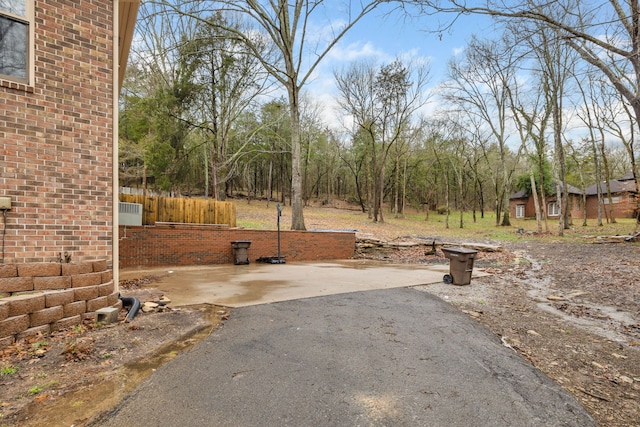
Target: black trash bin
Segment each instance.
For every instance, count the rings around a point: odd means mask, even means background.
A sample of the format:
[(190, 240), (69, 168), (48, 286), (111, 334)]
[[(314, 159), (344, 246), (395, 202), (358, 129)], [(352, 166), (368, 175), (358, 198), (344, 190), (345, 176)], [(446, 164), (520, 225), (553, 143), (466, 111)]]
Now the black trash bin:
[(475, 250), (461, 247), (452, 247), (444, 248), (443, 246), (442, 250), (446, 258), (450, 259), (450, 274), (446, 274), (443, 278), (444, 283), (452, 283), (455, 285), (468, 285), (470, 284), (474, 260), (478, 251)]
[(234, 241), (231, 242), (233, 250), (234, 256), (234, 265), (244, 265), (249, 264), (248, 251), (252, 241)]

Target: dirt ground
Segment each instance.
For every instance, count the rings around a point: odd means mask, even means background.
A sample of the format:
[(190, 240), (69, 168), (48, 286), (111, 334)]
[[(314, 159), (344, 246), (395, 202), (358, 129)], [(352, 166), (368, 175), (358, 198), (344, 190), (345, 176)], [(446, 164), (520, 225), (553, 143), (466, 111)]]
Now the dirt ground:
[[(98, 325), (90, 318), (75, 327), (48, 335), (29, 338), (0, 351), (0, 426), (86, 426), (93, 416), (112, 407), (138, 384), (152, 373), (156, 367), (170, 360), (205, 337), (230, 315), (226, 308), (210, 306), (172, 308), (170, 303), (145, 312), (140, 309), (132, 321), (126, 323), (125, 319), (130, 307), (120, 310), (118, 324)], [(153, 283), (154, 277), (121, 282), (121, 295), (138, 298), (142, 302), (161, 300), (162, 294), (153, 288), (142, 288)]]
[[(494, 275), (473, 280), (470, 286), (438, 284), (419, 287), (422, 291), (434, 293), (490, 328), (507, 347), (516, 351), (574, 395), (578, 400), (602, 426), (638, 426), (640, 422), (640, 243), (619, 243), (605, 244), (534, 241), (507, 244), (502, 252), (480, 252), (475, 261), (475, 268), (484, 268)], [(233, 313), (219, 307), (172, 308), (171, 304), (148, 313), (140, 312), (132, 322), (101, 326), (89, 321), (69, 330), (19, 343), (0, 352), (0, 425), (86, 425), (93, 414), (107, 410), (157, 367), (208, 335), (217, 325)], [(359, 253), (358, 257), (405, 263), (448, 263), (440, 251), (428, 255), (425, 246), (377, 249)], [(159, 300), (160, 295), (153, 288), (153, 278), (124, 283), (122, 295), (139, 297), (143, 301)], [(124, 308), (120, 314), (121, 321), (128, 311)]]

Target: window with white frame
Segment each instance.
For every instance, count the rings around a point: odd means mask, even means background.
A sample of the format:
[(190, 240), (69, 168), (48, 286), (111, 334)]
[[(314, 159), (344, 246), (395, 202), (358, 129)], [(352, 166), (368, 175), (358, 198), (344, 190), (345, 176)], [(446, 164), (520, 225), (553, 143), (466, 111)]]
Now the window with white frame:
[[(611, 199), (612, 203), (614, 204), (621, 203), (622, 201), (622, 197), (620, 196), (613, 196)], [(609, 197), (605, 195), (603, 195), (603, 201), (605, 205), (608, 205), (609, 203)]]
[(554, 201), (555, 202), (549, 202), (548, 204), (547, 211), (547, 215), (551, 217), (554, 216), (559, 216), (560, 214), (560, 209), (558, 203)]
[(31, 37), (33, 9), (33, 1), (27, 0), (0, 0), (0, 78), (25, 83), (29, 83), (29, 69), (31, 49)]
[(523, 204), (517, 204), (516, 207), (516, 218), (524, 218), (525, 216), (525, 205)]

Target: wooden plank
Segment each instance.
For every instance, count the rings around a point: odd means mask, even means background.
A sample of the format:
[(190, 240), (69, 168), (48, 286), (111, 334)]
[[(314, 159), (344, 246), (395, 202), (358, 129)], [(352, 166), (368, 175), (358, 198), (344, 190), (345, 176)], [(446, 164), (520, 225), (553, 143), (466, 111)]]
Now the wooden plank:
[(207, 199), (174, 198), (155, 196), (147, 196), (132, 194), (119, 194), (119, 200), (123, 202), (143, 204), (143, 217), (142, 221), (143, 225), (152, 225), (158, 222), (172, 222), (202, 224), (226, 224), (232, 227), (236, 227), (236, 207), (234, 203)]
[(153, 225), (156, 223), (158, 216), (157, 217), (158, 205), (158, 199), (154, 197), (146, 197), (143, 201), (143, 225)]

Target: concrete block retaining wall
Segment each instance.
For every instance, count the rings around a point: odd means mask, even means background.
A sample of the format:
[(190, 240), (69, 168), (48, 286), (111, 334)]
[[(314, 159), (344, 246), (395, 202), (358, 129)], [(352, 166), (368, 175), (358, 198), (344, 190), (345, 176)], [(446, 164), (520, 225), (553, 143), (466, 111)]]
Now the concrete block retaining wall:
[(67, 264), (55, 263), (29, 263), (0, 265), (0, 349), (12, 344), (18, 339), (39, 334), (45, 334), (79, 324), (87, 317), (94, 317), (96, 310), (108, 306), (121, 307), (112, 272), (108, 269), (106, 260), (98, 260)]

